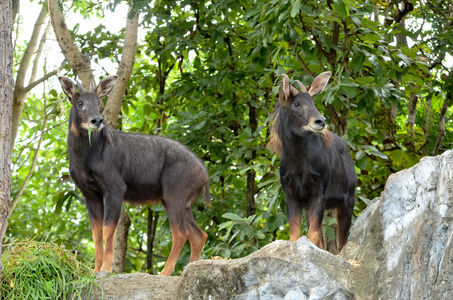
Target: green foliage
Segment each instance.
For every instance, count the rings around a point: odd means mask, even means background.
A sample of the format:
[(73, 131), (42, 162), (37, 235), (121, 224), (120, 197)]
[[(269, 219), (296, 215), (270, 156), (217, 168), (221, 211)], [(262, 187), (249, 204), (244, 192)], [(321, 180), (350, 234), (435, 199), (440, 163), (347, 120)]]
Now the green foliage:
[(92, 285), (91, 265), (80, 260), (78, 256), (60, 246), (51, 243), (39, 242), (31, 240), (16, 241), (4, 246), (6, 250), (2, 252), (3, 268), (0, 278), (2, 299), (67, 299), (69, 293), (73, 293), (73, 298), (79, 298), (78, 294), (84, 287), (88, 287)]
[[(441, 122), (440, 113), (452, 85), (451, 66), (446, 64), (452, 49), (452, 31), (447, 17), (441, 14), (447, 10), (443, 1), (435, 1), (428, 5), (414, 2), (415, 8), (405, 16), (406, 28), (374, 19), (375, 4), (382, 21), (385, 7), (375, 1), (246, 1), (242, 0), (200, 1), (161, 1), (154, 2), (152, 7), (143, 1), (133, 1), (134, 9), (141, 11), (145, 36), (139, 44), (133, 72), (122, 107), (119, 127), (124, 131), (168, 136), (182, 142), (195, 152), (208, 165), (213, 203), (208, 207), (199, 200), (192, 208), (199, 226), (209, 235), (202, 257), (221, 256), (231, 258), (242, 257), (277, 239), (289, 239), (289, 231), (285, 213), (285, 203), (279, 177), (279, 160), (266, 149), (269, 132), (269, 122), (279, 90), (280, 75), (286, 73), (307, 85), (320, 73), (328, 70), (332, 72), (332, 79), (324, 92), (315, 97), (316, 106), (328, 120), (331, 129), (345, 140), (350, 147), (358, 176), (357, 198), (354, 211), (356, 216), (382, 191), (389, 175), (416, 164), (420, 158), (433, 153)], [(38, 152), (39, 164), (10, 220), (9, 237), (35, 236), (39, 240), (49, 239), (70, 249), (80, 251), (85, 258), (93, 256), (89, 221), (80, 196), (69, 178), (66, 148), (66, 128), (69, 104), (62, 101), (58, 91), (52, 90), (48, 96), (48, 107), (44, 108), (39, 96), (31, 96), (27, 101), (17, 144), (13, 157), (13, 197), (28, 172), (44, 117), (48, 118), (48, 128), (45, 132), (45, 146)], [(74, 31), (79, 47), (95, 62), (102, 64), (103, 58), (116, 63), (122, 54), (122, 32), (111, 34), (103, 24), (86, 33)], [(132, 221), (126, 271), (145, 271), (148, 207), (139, 208), (126, 206)], [(159, 205), (152, 208), (153, 216), (159, 216), (155, 237), (153, 271), (161, 270), (171, 249), (171, 232), (164, 209)], [(69, 13), (80, 13), (85, 17), (102, 16), (104, 8), (114, 8), (119, 1), (86, 2), (77, 0)], [(441, 150), (450, 149), (453, 142), (452, 103), (447, 102), (447, 120)], [(335, 219), (325, 216), (324, 232), (330, 241), (334, 239)], [(190, 248), (187, 243), (175, 268), (177, 275), (189, 260)], [(409, 124), (409, 102), (412, 96), (417, 99), (414, 125)], [(248, 215), (247, 190), (252, 191), (256, 211)], [(390, 15), (398, 9), (392, 1), (387, 8)], [(396, 41), (394, 37), (405, 37), (409, 42)], [(246, 178), (254, 178), (252, 187)], [(306, 235), (307, 229), (305, 224), (301, 233)]]

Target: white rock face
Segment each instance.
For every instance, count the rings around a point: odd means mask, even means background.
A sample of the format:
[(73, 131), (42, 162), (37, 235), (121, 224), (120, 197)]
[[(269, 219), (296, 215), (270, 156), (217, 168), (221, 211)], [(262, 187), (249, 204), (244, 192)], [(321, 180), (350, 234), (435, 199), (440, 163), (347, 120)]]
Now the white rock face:
[(367, 272), (371, 283), (368, 288), (370, 295), (364, 295), (371, 299), (453, 299), (453, 258), (452, 254), (453, 216), (453, 151), (447, 151), (442, 156), (424, 158), (415, 167), (396, 173), (389, 177), (385, 190), (379, 198), (359, 216), (341, 256), (348, 259), (353, 259), (361, 262), (361, 269)]
[[(301, 237), (295, 244), (288, 241), (276, 241), (245, 258), (234, 260), (205, 260), (189, 264), (181, 277), (172, 277), (170, 281), (157, 276), (141, 276), (137, 274), (122, 278), (115, 276), (98, 280), (100, 287), (115, 287), (115, 292), (106, 299), (141, 299), (137, 287), (152, 286), (154, 291), (161, 291), (155, 299), (236, 299), (240, 300), (251, 299), (400, 299), (453, 299), (453, 151), (448, 151), (440, 156), (423, 158), (415, 167), (391, 175), (381, 196), (374, 200), (360, 215), (351, 230), (348, 242), (338, 257), (315, 247), (306, 237)], [(129, 290), (129, 286), (136, 289), (137, 297)]]

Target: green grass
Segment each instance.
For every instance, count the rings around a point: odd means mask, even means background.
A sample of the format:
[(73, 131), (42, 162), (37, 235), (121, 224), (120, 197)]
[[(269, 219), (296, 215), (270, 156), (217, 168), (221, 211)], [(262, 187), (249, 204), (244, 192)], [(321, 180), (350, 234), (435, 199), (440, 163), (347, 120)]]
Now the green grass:
[(91, 287), (93, 283), (92, 266), (83, 262), (74, 254), (60, 246), (50, 243), (27, 240), (23, 241), (16, 241), (7, 245), (3, 245), (7, 248), (2, 255), (3, 265), (3, 271), (0, 277), (1, 283), (1, 299), (68, 299), (67, 293), (72, 293), (71, 299), (80, 299), (79, 293), (84, 286)]

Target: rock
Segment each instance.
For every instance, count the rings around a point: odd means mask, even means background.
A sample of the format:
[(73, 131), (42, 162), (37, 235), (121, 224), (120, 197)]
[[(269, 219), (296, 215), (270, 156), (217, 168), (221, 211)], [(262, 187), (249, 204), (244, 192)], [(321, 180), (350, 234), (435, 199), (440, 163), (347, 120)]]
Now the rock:
[[(171, 277), (152, 275), (144, 273), (132, 273), (130, 274), (120, 274), (95, 280), (96, 285), (93, 285), (90, 290), (86, 290), (82, 295), (82, 299), (92, 299), (117, 300), (121, 299), (128, 300), (146, 300), (151, 299), (168, 300), (172, 300), (176, 299), (176, 290), (180, 281), (180, 277), (175, 276)], [(72, 300), (72, 297), (67, 298)]]
[(351, 299), (353, 295), (348, 290), (348, 276), (355, 269), (341, 257), (336, 257), (328, 252), (319, 249), (315, 246), (305, 237), (301, 237), (295, 244), (289, 241), (276, 241), (264, 247), (258, 251), (242, 259), (230, 260), (203, 260), (188, 265), (181, 276), (181, 282), (177, 294), (179, 299), (236, 299), (240, 300), (253, 299)]
[(348, 242), (341, 254), (342, 258), (356, 260), (361, 263), (361, 268), (369, 280), (369, 284), (364, 283), (363, 288), (369, 291), (359, 299), (453, 299), (453, 258), (452, 254), (453, 218), (453, 151), (447, 151), (441, 156), (424, 158), (415, 166), (392, 175), (388, 179), (384, 192), (358, 218), (352, 229)]
[(424, 158), (414, 167), (391, 175), (381, 196), (373, 201), (359, 216), (351, 230), (348, 242), (339, 256), (335, 256), (314, 246), (306, 237), (302, 237), (295, 243), (287, 241), (276, 241), (244, 258), (232, 260), (203, 260), (189, 264), (180, 277), (164, 277), (141, 274), (118, 275), (96, 281), (104, 290), (104, 299), (239, 299), (441, 299), (453, 299), (453, 222), (453, 151), (447, 151), (441, 156)]

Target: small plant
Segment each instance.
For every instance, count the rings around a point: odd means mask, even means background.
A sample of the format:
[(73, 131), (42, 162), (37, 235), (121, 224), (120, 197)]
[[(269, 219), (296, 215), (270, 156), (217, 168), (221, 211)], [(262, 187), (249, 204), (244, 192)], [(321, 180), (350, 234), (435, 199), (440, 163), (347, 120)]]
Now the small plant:
[(90, 147), (91, 145), (92, 147), (91, 142), (91, 130), (92, 130), (90, 126), (88, 126), (88, 135)]
[(1, 283), (1, 293), (2, 299), (68, 299), (68, 293), (72, 294), (71, 299), (80, 299), (79, 292), (86, 286), (93, 284), (92, 266), (81, 261), (79, 257), (60, 246), (50, 243), (26, 240), (24, 241), (16, 241), (10, 244), (6, 245), (6, 249), (2, 255), (3, 263), (3, 271), (0, 277)]

